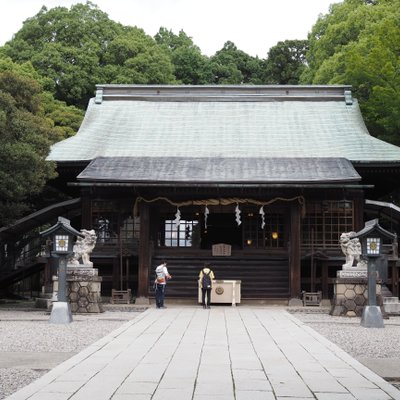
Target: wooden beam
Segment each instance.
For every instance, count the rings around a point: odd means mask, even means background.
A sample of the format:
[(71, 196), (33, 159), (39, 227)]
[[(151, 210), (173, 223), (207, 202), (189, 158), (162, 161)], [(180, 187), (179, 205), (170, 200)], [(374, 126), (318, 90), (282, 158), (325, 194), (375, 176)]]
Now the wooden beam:
[(301, 245), (300, 235), (301, 233), (301, 211), (299, 203), (292, 203), (290, 211), (290, 294), (292, 299), (300, 298), (301, 294), (301, 267), (300, 263)]

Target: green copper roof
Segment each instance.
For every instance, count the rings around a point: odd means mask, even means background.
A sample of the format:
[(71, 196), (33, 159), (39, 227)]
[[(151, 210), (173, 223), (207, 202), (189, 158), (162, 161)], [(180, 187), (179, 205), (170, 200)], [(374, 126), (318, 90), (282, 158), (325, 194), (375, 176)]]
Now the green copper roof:
[(61, 162), (66, 161), (92, 160), (98, 157), (142, 157), (273, 158), (324, 157), (345, 158), (353, 162), (400, 162), (400, 148), (370, 136), (364, 124), (357, 101), (352, 98), (348, 86), (154, 86), (104, 85), (99, 87), (95, 98), (91, 99), (83, 122), (77, 135), (53, 145), (48, 159)]

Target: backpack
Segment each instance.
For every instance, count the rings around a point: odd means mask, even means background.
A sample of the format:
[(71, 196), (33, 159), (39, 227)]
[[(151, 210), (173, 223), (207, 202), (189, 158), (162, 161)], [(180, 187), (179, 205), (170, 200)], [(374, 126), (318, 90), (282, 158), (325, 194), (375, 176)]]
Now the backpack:
[(203, 270), (202, 284), (202, 288), (206, 289), (211, 288), (211, 278), (210, 276), (211, 270), (207, 273)]

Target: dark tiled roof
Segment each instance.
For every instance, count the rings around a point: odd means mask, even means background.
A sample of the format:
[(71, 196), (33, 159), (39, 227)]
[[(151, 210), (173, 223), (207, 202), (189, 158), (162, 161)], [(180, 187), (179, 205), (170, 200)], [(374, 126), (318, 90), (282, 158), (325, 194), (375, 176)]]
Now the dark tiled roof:
[(134, 182), (181, 183), (287, 183), (356, 182), (361, 178), (348, 160), (341, 158), (231, 158), (175, 157), (99, 157), (92, 161), (78, 177), (80, 181)]

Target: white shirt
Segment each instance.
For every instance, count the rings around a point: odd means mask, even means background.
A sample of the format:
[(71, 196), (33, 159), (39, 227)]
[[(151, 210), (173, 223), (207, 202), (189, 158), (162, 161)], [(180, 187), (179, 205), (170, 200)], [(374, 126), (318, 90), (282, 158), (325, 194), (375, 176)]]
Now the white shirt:
[(170, 276), (167, 269), (166, 264), (162, 264), (158, 266), (155, 271), (156, 273), (156, 283), (165, 285), (166, 283), (166, 278), (168, 278)]

